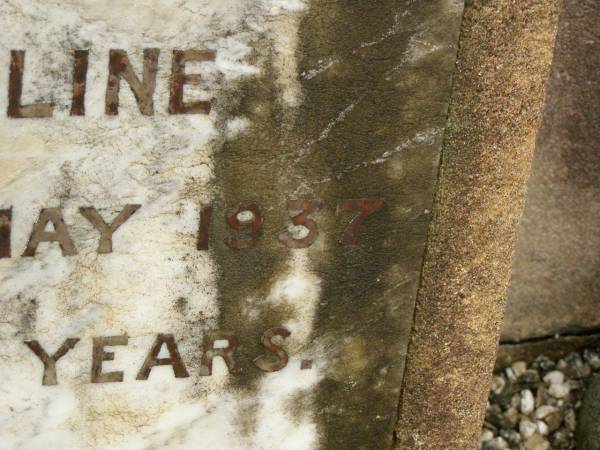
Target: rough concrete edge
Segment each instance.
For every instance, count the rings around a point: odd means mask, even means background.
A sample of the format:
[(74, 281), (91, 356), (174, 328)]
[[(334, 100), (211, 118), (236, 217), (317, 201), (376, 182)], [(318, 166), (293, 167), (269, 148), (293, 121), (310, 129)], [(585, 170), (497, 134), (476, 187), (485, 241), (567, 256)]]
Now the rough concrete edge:
[(443, 152), (438, 192), (415, 314), (415, 318), (401, 394), (395, 445), (396, 449), (476, 449), (498, 345), (518, 221), (522, 212), (527, 181), (548, 77), (558, 20), (558, 0), (484, 0), (467, 3), (462, 25), (457, 65)]

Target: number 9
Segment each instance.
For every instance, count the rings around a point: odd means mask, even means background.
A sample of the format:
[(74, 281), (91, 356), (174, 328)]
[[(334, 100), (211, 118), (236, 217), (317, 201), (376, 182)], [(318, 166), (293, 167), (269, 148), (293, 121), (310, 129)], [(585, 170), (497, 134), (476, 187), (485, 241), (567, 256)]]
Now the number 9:
[(243, 237), (238, 238), (228, 237), (224, 241), (231, 249), (245, 249), (253, 247), (260, 238), (263, 221), (259, 206), (254, 203), (249, 204), (241, 204), (235, 209), (230, 211), (227, 216), (227, 222), (230, 228), (239, 231)]

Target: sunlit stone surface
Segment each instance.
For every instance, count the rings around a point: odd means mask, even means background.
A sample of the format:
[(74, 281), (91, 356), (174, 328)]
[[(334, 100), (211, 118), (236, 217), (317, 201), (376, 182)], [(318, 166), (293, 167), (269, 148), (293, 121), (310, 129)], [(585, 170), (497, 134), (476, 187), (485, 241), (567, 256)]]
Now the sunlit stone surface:
[[(2, 448), (51, 449), (376, 449), (390, 446), (419, 275), (430, 216), (462, 5), (460, 0), (353, 2), (337, 0), (120, 1), (106, 0), (0, 1), (0, 209), (4, 210), (0, 260), (0, 435)], [(143, 115), (127, 80), (120, 79), (118, 115), (105, 114), (110, 50), (124, 50), (141, 84), (144, 49), (159, 49), (152, 114)], [(198, 83), (183, 86), (184, 101), (211, 101), (211, 113), (170, 114), (173, 50), (213, 51), (216, 57), (186, 64), (186, 73), (202, 75)], [(33, 256), (23, 256), (42, 208), (59, 208), (75, 254), (65, 256), (58, 242), (40, 242)], [(11, 73), (11, 51), (25, 51), (20, 105), (51, 103), (52, 117), (8, 118), (9, 91), (15, 100), (15, 64)], [(223, 358), (214, 358), (212, 375), (208, 376), (202, 339), (219, 329), (240, 341), (233, 355), (240, 370), (231, 375)], [(172, 335), (187, 377), (170, 364), (152, 367), (147, 380), (136, 379), (159, 333)], [(98, 253), (100, 233), (78, 209), (93, 206), (109, 226), (126, 205), (141, 205), (112, 235), (112, 253)], [(89, 49), (84, 114), (73, 115), (73, 51)], [(44, 364), (24, 342), (36, 341), (51, 356), (68, 337), (80, 340), (56, 362), (56, 384), (42, 384)], [(312, 222), (291, 226), (288, 200), (313, 200)], [(93, 366), (93, 338), (124, 336), (120, 344), (96, 349), (102, 375), (122, 371), (122, 381), (99, 377)], [(271, 340), (290, 357), (287, 362), (260, 342), (264, 331), (279, 327), (291, 334)], [(360, 227), (351, 228), (357, 204), (376, 207)], [(271, 373), (257, 367), (254, 359), (262, 355), (263, 361), (286, 366)], [(232, 229), (225, 217), (241, 226), (255, 219), (256, 231)], [(222, 350), (233, 342), (219, 337), (210, 349)], [(258, 205), (262, 220), (245, 210), (250, 203)], [(174, 357), (165, 343), (156, 358)], [(208, 226), (201, 229), (201, 210)], [(366, 204), (346, 201), (370, 199)]]

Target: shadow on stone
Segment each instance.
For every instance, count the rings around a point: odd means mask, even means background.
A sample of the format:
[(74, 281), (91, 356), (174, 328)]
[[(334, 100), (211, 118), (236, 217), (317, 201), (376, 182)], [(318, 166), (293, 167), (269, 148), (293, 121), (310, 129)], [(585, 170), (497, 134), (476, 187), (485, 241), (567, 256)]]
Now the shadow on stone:
[(596, 375), (591, 381), (583, 401), (579, 414), (576, 435), (576, 450), (600, 450), (600, 375)]

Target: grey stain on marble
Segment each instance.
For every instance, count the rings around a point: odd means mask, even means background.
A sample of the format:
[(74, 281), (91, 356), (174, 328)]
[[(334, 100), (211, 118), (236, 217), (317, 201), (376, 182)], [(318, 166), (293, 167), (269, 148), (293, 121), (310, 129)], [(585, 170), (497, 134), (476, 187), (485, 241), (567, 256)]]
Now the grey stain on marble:
[[(250, 200), (260, 203), (266, 216), (264, 234), (255, 247), (240, 254), (219, 246), (214, 251), (219, 264), (220, 326), (241, 329), (250, 351), (258, 350), (256, 338), (266, 323), (281, 323), (294, 317), (296, 311), (274, 308), (262, 301), (285, 268), (288, 254), (272, 236), (286, 227), (285, 204), (290, 197), (323, 199), (326, 209), (314, 215), (319, 227), (319, 242), (308, 250), (312, 271), (321, 278), (321, 294), (309, 346), (326, 350), (319, 354), (325, 374), (314, 395), (302, 399), (315, 412), (319, 433), (319, 448), (382, 448), (391, 444), (403, 364), (433, 197), (456, 42), (461, 11), (460, 2), (437, 1), (426, 5), (389, 0), (367, 5), (363, 2), (313, 0), (301, 18), (296, 55), (301, 88), (299, 105), (290, 107), (283, 102), (272, 48), (260, 48), (258, 58), (263, 58), (262, 74), (239, 84), (220, 106), (223, 116), (247, 117), (251, 125), (235, 139), (227, 139), (216, 154), (216, 179), (222, 207)], [(344, 249), (338, 242), (352, 214), (331, 214), (338, 200), (354, 198), (384, 199), (387, 207), (370, 217), (362, 227), (360, 246)], [(251, 396), (263, 374), (249, 371), (231, 382)], [(249, 297), (255, 299), (256, 316), (250, 321), (238, 312)], [(230, 232), (221, 222), (213, 232), (218, 243)], [(291, 408), (301, 413), (308, 408)]]
[[(339, 216), (329, 229), (329, 256), (320, 260), (319, 272), (325, 274), (322, 299), (313, 334), (316, 340), (333, 344), (326, 378), (319, 385), (316, 403), (322, 448), (387, 448), (391, 443), (403, 363), (412, 319), (412, 313), (435, 185), (441, 140), (440, 132), (431, 140), (416, 139), (404, 146), (406, 139), (436, 128), (443, 129), (461, 10), (460, 2), (432, 2), (427, 5), (384, 0), (375, 5), (354, 1), (331, 2), (314, 0), (301, 26), (300, 71), (306, 73), (321, 60), (336, 60), (330, 68), (303, 82), (304, 101), (301, 108), (302, 130), (309, 135), (327, 136), (315, 143), (305, 163), (332, 181), (318, 187), (323, 198), (384, 198), (387, 207), (366, 224), (362, 244), (353, 251), (346, 251), (336, 244), (336, 231), (348, 218)], [(398, 160), (403, 170), (396, 170)], [(332, 128), (322, 126), (333, 122)]]

